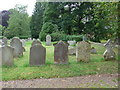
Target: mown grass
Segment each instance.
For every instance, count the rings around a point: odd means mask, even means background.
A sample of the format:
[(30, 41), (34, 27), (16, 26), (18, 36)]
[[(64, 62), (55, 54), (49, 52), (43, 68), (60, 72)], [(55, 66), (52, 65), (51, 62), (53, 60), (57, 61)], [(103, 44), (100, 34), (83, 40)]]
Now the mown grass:
[[(42, 66), (29, 66), (29, 54), (30, 50), (31, 42), (27, 42), (26, 45), (26, 52), (24, 52), (24, 56), (23, 56), (19, 58), (14, 59), (14, 66), (10, 67), (4, 66), (2, 68), (2, 80), (6, 81), (9, 80), (15, 80), (28, 79), (43, 78), (47, 78), (64, 77), (69, 77), (85, 75), (98, 74), (115, 73), (119, 72), (118, 71), (118, 60), (108, 61), (104, 61), (103, 56), (104, 55), (102, 55), (105, 50), (105, 48), (100, 46), (95, 45), (91, 45), (93, 46), (97, 49), (98, 53), (96, 54), (91, 54), (91, 58), (90, 62), (86, 63), (82, 62), (77, 63), (76, 61), (76, 57), (74, 56), (69, 56), (69, 64), (65, 65), (55, 65), (54, 62), (54, 47), (52, 46), (45, 46), (45, 42), (42, 43), (44, 47), (46, 47), (47, 52), (46, 57), (46, 64)], [(115, 50), (117, 54), (117, 49), (115, 49)]]

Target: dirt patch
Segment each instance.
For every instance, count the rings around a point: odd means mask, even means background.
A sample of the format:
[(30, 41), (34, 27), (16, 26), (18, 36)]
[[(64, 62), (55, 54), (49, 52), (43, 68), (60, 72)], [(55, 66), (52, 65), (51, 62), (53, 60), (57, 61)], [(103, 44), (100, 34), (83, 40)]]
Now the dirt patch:
[(93, 87), (98, 88), (102, 88), (100, 87), (109, 88), (118, 88), (118, 74), (104, 74), (100, 75), (90, 75), (75, 77), (60, 78), (56, 78), (44, 79), (45, 78), (40, 79), (24, 80), (7, 81), (0, 82), (1, 83), (2, 83), (3, 88), (95, 88)]

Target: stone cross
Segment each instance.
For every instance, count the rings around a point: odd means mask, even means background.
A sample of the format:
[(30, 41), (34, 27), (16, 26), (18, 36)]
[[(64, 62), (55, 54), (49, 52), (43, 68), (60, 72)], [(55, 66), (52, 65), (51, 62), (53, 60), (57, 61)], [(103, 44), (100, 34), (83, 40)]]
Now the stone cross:
[(112, 49), (111, 40), (109, 39), (106, 44), (103, 45), (106, 47), (106, 50), (103, 54), (105, 60), (115, 60), (115, 55), (116, 57), (115, 53)]

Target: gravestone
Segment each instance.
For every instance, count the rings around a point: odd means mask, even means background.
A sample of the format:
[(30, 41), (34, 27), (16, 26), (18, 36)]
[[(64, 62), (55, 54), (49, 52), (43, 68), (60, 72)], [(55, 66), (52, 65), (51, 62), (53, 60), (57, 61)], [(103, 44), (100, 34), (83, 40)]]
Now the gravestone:
[(32, 42), (32, 46), (37, 45), (41, 45), (41, 42), (39, 40), (35, 40)]
[(41, 45), (38, 44), (33, 46), (30, 48), (30, 65), (36, 65), (34, 66), (44, 65), (46, 60), (46, 48), (45, 48)]
[(25, 47), (26, 45), (26, 40), (22, 39), (21, 38), (22, 46)]
[(14, 57), (18, 57), (23, 55), (23, 49), (24, 51), (22, 44), (22, 43), (18, 37), (14, 37), (14, 39), (13, 37), (10, 43), (10, 44), (14, 49)]
[(66, 41), (68, 42), (70, 46), (72, 46), (76, 45), (76, 41), (75, 40), (73, 41)]
[(4, 46), (0, 47), (0, 66), (4, 65), (7, 66), (12, 66), (14, 62), (13, 59), (14, 52), (14, 48), (13, 48), (9, 46)]
[(76, 56), (77, 62), (81, 61), (88, 62), (90, 59), (90, 55), (91, 51), (90, 53), (91, 49), (91, 44), (89, 42), (85, 41), (82, 41), (77, 43), (76, 52)]
[(97, 54), (97, 50), (93, 47), (91, 49), (91, 54)]
[(115, 60), (116, 55), (112, 48), (111, 42), (110, 38), (105, 45), (104, 43), (104, 45), (106, 48), (106, 50), (103, 55), (105, 60)]
[(7, 43), (8, 39), (5, 37), (2, 39), (3, 45), (7, 45)]
[(64, 43), (63, 41), (59, 41), (54, 47), (54, 63), (57, 64), (67, 64), (68, 62), (68, 44)]
[(76, 55), (76, 47), (72, 47), (68, 49), (68, 54), (71, 55)]
[(51, 46), (52, 45), (51, 42), (51, 37), (52, 36), (48, 35), (46, 37), (46, 46)]

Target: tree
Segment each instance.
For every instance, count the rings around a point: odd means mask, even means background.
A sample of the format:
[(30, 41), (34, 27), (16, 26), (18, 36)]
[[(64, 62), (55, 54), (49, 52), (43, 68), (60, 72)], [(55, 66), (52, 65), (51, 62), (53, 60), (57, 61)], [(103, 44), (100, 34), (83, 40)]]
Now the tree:
[(36, 2), (35, 7), (33, 14), (31, 18), (30, 26), (31, 34), (32, 38), (36, 38), (36, 40), (39, 36), (39, 34), (41, 30), (43, 23), (43, 16), (44, 8), (44, 4), (40, 2)]
[(30, 36), (29, 21), (28, 14), (26, 12), (26, 8), (28, 7), (21, 5), (16, 5), (16, 8), (14, 9), (9, 10), (13, 13), (10, 15), (10, 18), (8, 22), (8, 26), (6, 31), (5, 32), (5, 36), (9, 38), (11, 38), (15, 36), (22, 38), (28, 38)]

